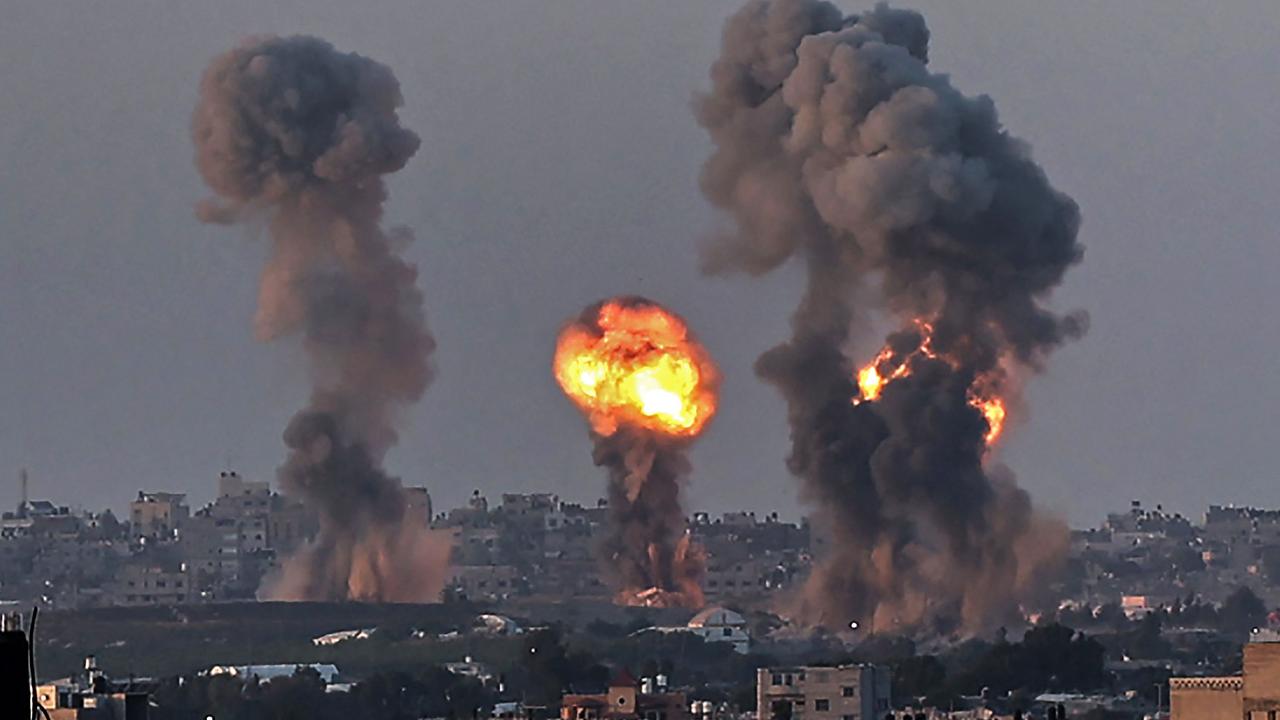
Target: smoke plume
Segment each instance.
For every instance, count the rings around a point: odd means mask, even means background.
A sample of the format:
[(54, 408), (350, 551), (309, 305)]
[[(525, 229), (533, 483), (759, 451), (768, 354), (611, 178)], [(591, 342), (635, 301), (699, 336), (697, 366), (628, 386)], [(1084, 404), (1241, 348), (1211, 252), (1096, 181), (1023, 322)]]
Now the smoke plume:
[[(787, 466), (801, 479), (819, 531), (830, 536), (831, 548), (812, 573), (800, 612), (811, 621), (838, 628), (854, 620), (879, 629), (958, 621), (975, 628), (1007, 617), (1037, 582), (1064, 539), (1062, 524), (1039, 514), (1007, 469), (991, 461), (989, 448), (1023, 375), (1040, 369), (1048, 353), (1086, 328), (1084, 315), (1057, 316), (1041, 304), (1081, 255), (1078, 206), (1051, 186), (1024, 143), (1003, 130), (989, 97), (966, 97), (927, 67), (928, 29), (919, 13), (880, 6), (852, 18), (820, 0), (752, 0), (725, 24), (720, 55), (711, 68), (711, 90), (696, 101), (696, 115), (716, 146), (702, 172), (701, 187), (712, 204), (732, 215), (734, 230), (710, 239), (704, 258), (706, 271), (764, 274), (795, 257), (808, 269), (806, 291), (793, 317), (791, 339), (763, 354), (755, 369), (787, 399), (793, 443)], [(885, 313), (901, 330), (890, 335), (876, 363), (874, 393), (861, 391), (848, 351), (868, 330), (867, 308)], [(983, 403), (998, 402), (999, 415), (984, 415)]]
[(691, 469), (683, 443), (675, 439), (658, 437), (654, 432), (627, 427), (607, 437), (593, 432), (593, 460), (608, 471), (608, 520), (599, 548), (605, 571), (616, 587), (622, 588), (621, 599), (625, 602), (700, 608), (703, 604), (701, 584), (705, 571), (705, 560), (699, 547), (690, 544), (681, 495)]
[(357, 54), (341, 53), (317, 37), (257, 37), (214, 59), (203, 75), (192, 127), (198, 169), (218, 199), (202, 203), (197, 214), (206, 222), (264, 222), (271, 242), (270, 257), (262, 273), (255, 327), (260, 340), (300, 335), (310, 361), (311, 398), (283, 432), (289, 455), (277, 474), (282, 489), (318, 513), (321, 530), (312, 544), (286, 560), (280, 578), (268, 592), (278, 599), (417, 601), (435, 599), (442, 584), (449, 545), (430, 534), (424, 518), (408, 517), (402, 484), (382, 469), (384, 453), (397, 442), (396, 423), (404, 408), (421, 397), (432, 375), (428, 360), (435, 344), (426, 327), (416, 269), (397, 254), (413, 238), (407, 230), (384, 231), (380, 225), (386, 191), (382, 175), (401, 169), (418, 148), (419, 137), (401, 126), (396, 112), (402, 101), (398, 83), (388, 67)]
[(695, 340), (682, 319), (651, 301), (633, 296), (593, 304), (560, 332), (553, 367), (558, 383), (592, 423), (593, 460), (608, 471), (608, 519), (599, 548), (605, 571), (618, 589), (618, 603), (701, 607), (705, 561), (701, 548), (691, 543), (680, 493), (691, 469), (686, 450), (715, 413), (719, 374), (706, 350)]

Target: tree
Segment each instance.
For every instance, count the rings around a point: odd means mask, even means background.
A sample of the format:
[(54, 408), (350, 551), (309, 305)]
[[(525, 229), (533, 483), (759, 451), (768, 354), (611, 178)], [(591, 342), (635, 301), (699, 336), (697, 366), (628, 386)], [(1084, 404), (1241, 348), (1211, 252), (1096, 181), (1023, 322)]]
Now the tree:
[(1247, 633), (1252, 629), (1263, 624), (1265, 620), (1267, 612), (1265, 605), (1247, 586), (1241, 586), (1230, 595), (1223, 603), (1219, 613), (1220, 627), (1229, 631)]
[(896, 662), (892, 667), (892, 686), (896, 697), (913, 698), (931, 695), (940, 691), (946, 680), (946, 668), (936, 656), (929, 655), (904, 658)]
[(992, 645), (974, 661), (967, 664), (950, 685), (953, 692), (974, 693), (986, 686), (997, 692), (1009, 692), (1020, 689), (1037, 692), (1048, 690), (1088, 690), (1106, 685), (1109, 680), (1104, 668), (1105, 648), (1095, 640), (1062, 625), (1054, 624), (1028, 630), (1020, 643), (999, 643)]

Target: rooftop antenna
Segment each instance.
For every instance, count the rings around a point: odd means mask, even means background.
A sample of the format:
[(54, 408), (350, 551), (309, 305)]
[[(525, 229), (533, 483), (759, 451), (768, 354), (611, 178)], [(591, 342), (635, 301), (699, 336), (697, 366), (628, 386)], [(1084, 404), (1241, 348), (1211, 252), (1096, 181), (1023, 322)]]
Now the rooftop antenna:
[(21, 498), (20, 509), (26, 510), (29, 499), (29, 483), (28, 472), (26, 468), (20, 468), (20, 474)]

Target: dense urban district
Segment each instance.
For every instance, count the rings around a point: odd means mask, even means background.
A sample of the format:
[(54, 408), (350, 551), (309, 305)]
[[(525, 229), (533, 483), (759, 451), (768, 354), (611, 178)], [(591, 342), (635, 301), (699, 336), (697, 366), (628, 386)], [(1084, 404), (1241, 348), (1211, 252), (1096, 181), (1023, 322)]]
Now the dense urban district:
[(256, 594), (286, 557), (316, 533), (316, 518), (265, 483), (222, 471), (212, 503), (193, 511), (180, 492), (140, 491), (123, 518), (28, 498), (25, 473), (22, 501), (0, 528), (0, 596), (12, 611), (41, 608), (40, 671), (43, 705), (76, 713), (85, 706), (144, 701), (154, 718), (365, 717), (354, 708), (377, 708), (378, 718), (461, 717), (674, 720), (702, 715), (787, 720), (859, 720), (901, 713), (911, 717), (1147, 717), (1198, 702), (1235, 707), (1250, 701), (1247, 676), (1277, 675), (1256, 694), (1280, 694), (1280, 511), (1212, 506), (1200, 522), (1136, 502), (1095, 529), (1074, 531), (1055, 611), (1027, 613), (1022, 623), (982, 637), (915, 630), (909, 634), (822, 631), (792, 625), (785, 610), (823, 549), (823, 535), (809, 525), (751, 513), (695, 514), (687, 521), (692, 540), (706, 550), (705, 608), (618, 606), (593, 550), (607, 507), (564, 502), (552, 494), (505, 494), (493, 505), (477, 490), (466, 506), (437, 513), (425, 488), (409, 489), (413, 513), (454, 542), (450, 576), (438, 604), (260, 602)]

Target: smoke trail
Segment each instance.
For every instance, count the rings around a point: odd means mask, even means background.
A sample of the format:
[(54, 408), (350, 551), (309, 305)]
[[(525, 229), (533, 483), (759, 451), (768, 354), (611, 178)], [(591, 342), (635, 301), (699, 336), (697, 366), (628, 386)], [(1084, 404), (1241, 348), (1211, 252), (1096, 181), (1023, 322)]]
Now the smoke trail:
[[(686, 531), (686, 519), (681, 500), (682, 488), (691, 469), (685, 450), (677, 440), (657, 437), (653, 432), (624, 427), (610, 437), (593, 433), (595, 463), (608, 469), (608, 520), (599, 549), (606, 573), (622, 591), (625, 603), (646, 600), (658, 604), (701, 607), (703, 603), (701, 584), (706, 565), (699, 550), (691, 549)], [(650, 589), (661, 590), (662, 598), (640, 598), (636, 595)]]
[(269, 592), (280, 599), (430, 600), (439, 593), (449, 546), (430, 534), (423, 519), (406, 517), (402, 485), (381, 468), (383, 456), (396, 442), (397, 415), (422, 395), (432, 375), (427, 360), (435, 344), (426, 327), (416, 269), (397, 254), (413, 238), (406, 229), (384, 232), (380, 224), (386, 192), (381, 175), (399, 170), (418, 149), (418, 136), (399, 125), (400, 88), (389, 67), (355, 54), (341, 53), (319, 38), (298, 36), (253, 38), (213, 60), (203, 75), (192, 131), (199, 171), (220, 200), (201, 203), (198, 215), (207, 222), (245, 222), (264, 219), (273, 247), (261, 279), (255, 331), (263, 341), (300, 333), (311, 364), (312, 391), (309, 405), (293, 418), (283, 436), (290, 453), (278, 473), (281, 487), (319, 513), (320, 531), (315, 543), (286, 561), (281, 578)]
[(608, 469), (608, 521), (598, 549), (606, 573), (618, 588), (618, 603), (698, 607), (704, 604), (701, 583), (706, 564), (701, 549), (690, 543), (680, 494), (691, 470), (686, 451), (715, 413), (719, 374), (707, 351), (695, 340), (682, 319), (649, 300), (628, 296), (593, 304), (561, 331), (552, 368), (561, 387), (591, 421), (595, 463)]
[[(1006, 468), (990, 465), (986, 440), (990, 421), (971, 403), (975, 387), (1009, 398), (1021, 373), (1040, 369), (1048, 352), (1085, 329), (1083, 315), (1056, 316), (1040, 304), (1084, 252), (1076, 240), (1080, 217), (1074, 201), (1053, 189), (1024, 144), (1002, 129), (990, 98), (964, 96), (926, 66), (929, 32), (920, 14), (879, 5), (866, 14), (846, 18), (831, 4), (816, 0), (752, 0), (725, 24), (721, 54), (711, 69), (712, 90), (697, 101), (696, 115), (716, 146), (701, 175), (704, 195), (734, 218), (735, 231), (711, 239), (704, 258), (707, 272), (766, 273), (795, 256), (808, 268), (806, 292), (793, 318), (792, 338), (759, 358), (756, 372), (780, 389), (788, 403), (793, 445), (788, 462), (833, 544), (830, 554), (814, 569), (802, 609), (811, 620), (839, 627), (854, 619), (883, 629), (951, 616), (975, 627), (1011, 612), (1063, 539), (1063, 527), (1037, 513)], [(905, 329), (888, 337), (886, 370), (901, 369), (875, 398), (861, 400), (846, 350), (862, 320), (859, 303), (869, 297)]]

